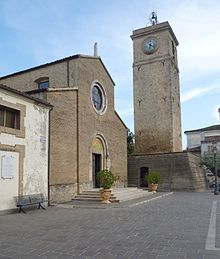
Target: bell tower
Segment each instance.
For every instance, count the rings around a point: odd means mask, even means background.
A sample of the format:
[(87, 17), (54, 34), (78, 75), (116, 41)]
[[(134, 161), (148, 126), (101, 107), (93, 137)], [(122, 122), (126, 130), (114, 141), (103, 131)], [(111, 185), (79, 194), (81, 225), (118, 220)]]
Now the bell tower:
[(133, 73), (134, 107), (134, 127), (136, 139), (135, 142), (135, 154), (141, 154), (175, 152), (182, 151), (181, 128), (180, 92), (179, 81), (179, 73), (177, 57), (177, 51), (178, 41), (171, 27), (168, 22), (158, 23), (156, 15), (153, 11), (151, 18), (151, 25), (140, 29), (134, 30), (131, 36), (133, 43)]

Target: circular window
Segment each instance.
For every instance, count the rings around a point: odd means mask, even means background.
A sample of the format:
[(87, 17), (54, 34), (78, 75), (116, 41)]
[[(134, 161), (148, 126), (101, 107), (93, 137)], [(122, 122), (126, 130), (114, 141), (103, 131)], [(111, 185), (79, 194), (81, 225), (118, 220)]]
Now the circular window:
[(102, 107), (103, 99), (101, 90), (95, 85), (92, 90), (92, 98), (94, 106), (98, 111), (100, 111)]
[(95, 84), (92, 86), (91, 95), (93, 106), (98, 113), (102, 113), (104, 111), (105, 107), (105, 98), (104, 91), (102, 89), (98, 84)]

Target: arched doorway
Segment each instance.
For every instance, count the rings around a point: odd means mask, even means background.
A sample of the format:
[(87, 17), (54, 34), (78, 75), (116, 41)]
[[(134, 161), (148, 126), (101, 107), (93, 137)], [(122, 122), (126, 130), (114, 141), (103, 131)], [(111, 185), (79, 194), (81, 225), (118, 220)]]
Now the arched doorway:
[(97, 179), (97, 175), (99, 171), (105, 168), (108, 168), (108, 157), (107, 146), (105, 138), (101, 135), (99, 134), (95, 136), (92, 142), (92, 148), (91, 152), (92, 158), (92, 182), (93, 188), (100, 188), (99, 183)]

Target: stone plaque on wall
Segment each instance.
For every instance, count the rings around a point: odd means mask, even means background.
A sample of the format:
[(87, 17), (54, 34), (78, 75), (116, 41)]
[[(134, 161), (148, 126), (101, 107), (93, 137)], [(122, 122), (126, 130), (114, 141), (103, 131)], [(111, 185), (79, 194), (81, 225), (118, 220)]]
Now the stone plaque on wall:
[(2, 157), (1, 166), (2, 164), (1, 169), (1, 178), (4, 179), (13, 179), (15, 176), (15, 172), (16, 168), (15, 166), (16, 160), (15, 162), (15, 157), (14, 157), (11, 155), (3, 155)]

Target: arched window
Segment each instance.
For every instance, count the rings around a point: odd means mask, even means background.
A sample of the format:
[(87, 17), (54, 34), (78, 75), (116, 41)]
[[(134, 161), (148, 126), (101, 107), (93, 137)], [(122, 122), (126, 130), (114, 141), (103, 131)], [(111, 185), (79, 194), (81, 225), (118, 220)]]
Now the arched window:
[(41, 89), (48, 89), (49, 87), (49, 80), (47, 81), (39, 82), (38, 84), (38, 88)]
[(48, 89), (49, 87), (49, 77), (40, 77), (42, 78), (38, 78), (38, 79), (34, 81), (37, 83), (38, 87), (38, 89)]

